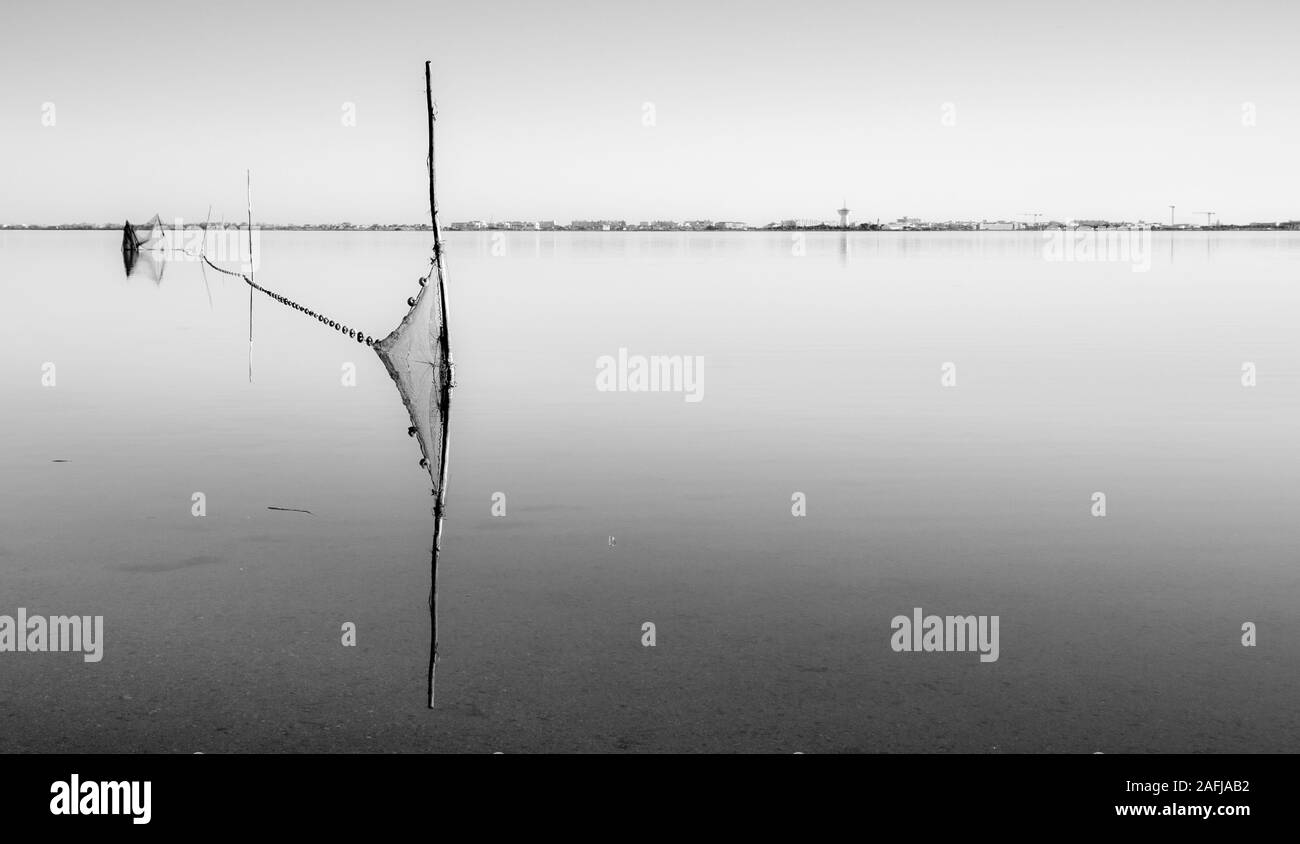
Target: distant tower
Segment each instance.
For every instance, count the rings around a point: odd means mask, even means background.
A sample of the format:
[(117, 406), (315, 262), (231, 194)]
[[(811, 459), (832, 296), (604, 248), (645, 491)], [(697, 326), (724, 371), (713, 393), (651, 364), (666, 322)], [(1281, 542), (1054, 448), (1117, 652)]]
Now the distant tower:
[(1172, 229), (1175, 225), (1174, 220), (1175, 205), (1168, 205), (1171, 213), (1170, 222), (1170, 226)]
[[(838, 212), (840, 219), (840, 225), (841, 229), (847, 229), (847, 217), (851, 210), (846, 207), (841, 207)], [(846, 201), (841, 204), (846, 205)]]

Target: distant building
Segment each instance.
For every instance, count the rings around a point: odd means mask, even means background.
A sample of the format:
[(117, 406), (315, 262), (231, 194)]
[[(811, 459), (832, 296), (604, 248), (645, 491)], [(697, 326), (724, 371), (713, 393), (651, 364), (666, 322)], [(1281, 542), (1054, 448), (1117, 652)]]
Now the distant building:
[(986, 220), (981, 222), (979, 226), (980, 230), (989, 231), (1013, 231), (1022, 228), (1020, 224), (1015, 222), (1001, 221), (991, 222)]

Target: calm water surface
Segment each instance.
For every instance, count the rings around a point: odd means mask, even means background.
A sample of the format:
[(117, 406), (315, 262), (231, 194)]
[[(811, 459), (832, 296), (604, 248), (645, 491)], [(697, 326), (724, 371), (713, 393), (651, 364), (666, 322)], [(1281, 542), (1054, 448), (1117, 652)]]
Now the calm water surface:
[[(1299, 751), (1300, 523), (1300, 235), (1259, 233), (1155, 235), (1148, 273), (1121, 263), (1049, 263), (1037, 234), (809, 234), (801, 257), (787, 234), (505, 234), (449, 234), (451, 340), (457, 360), (447, 526), (440, 578), (439, 710), (423, 709), (430, 496), (400, 398), (375, 353), (259, 295), (249, 384), (247, 287), (189, 263), (169, 263), (162, 281), (123, 276), (116, 233), (0, 232), (0, 611), (105, 616), (105, 659), (92, 666), (73, 654), (0, 654), (0, 751), (312, 751)], [(378, 338), (397, 324), (428, 260), (427, 233), (263, 233), (258, 281)], [(982, 665), (975, 654), (896, 654), (889, 649), (890, 620), (919, 606), (932, 613), (1000, 615), (1000, 660)], [(595, 359), (628, 352), (705, 356), (704, 397), (597, 392)], [(1259, 647), (1240, 646), (1244, 621), (1258, 624)], [(657, 624), (657, 648), (640, 647), (642, 622)], [(1107, 518), (1089, 515), (1094, 491), (1108, 494)], [(807, 494), (808, 517), (791, 517), (792, 492)], [(342, 623), (357, 624), (358, 647), (340, 646)], [(956, 364), (957, 387), (939, 386), (943, 363)], [(1240, 386), (1245, 361), (1257, 365), (1258, 387)], [(507, 516), (490, 516), (493, 493), (506, 494)], [(206, 495), (207, 517), (191, 516), (193, 493)], [(56, 364), (56, 387), (41, 386), (43, 363)]]

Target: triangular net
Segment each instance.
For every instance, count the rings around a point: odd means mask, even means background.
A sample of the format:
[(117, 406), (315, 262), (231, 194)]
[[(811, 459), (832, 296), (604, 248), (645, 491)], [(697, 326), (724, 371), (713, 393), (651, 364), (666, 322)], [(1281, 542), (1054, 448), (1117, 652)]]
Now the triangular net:
[(143, 224), (131, 224), (129, 220), (125, 222), (123, 230), (123, 249), (150, 249), (159, 248), (164, 245), (165, 235), (165, 230), (159, 214), (155, 214), (150, 220)]
[(441, 336), (444, 330), (444, 304), (441, 300), (441, 270), (434, 260), (413, 305), (399, 325), (386, 337), (376, 342), (374, 347), (396, 385), (409, 414), (415, 438), (418, 442), (432, 484), (431, 491), (438, 498), (437, 507), (441, 507), (441, 494), (446, 475), (446, 409), (441, 405), (445, 399), (450, 367), (443, 358)]
[(149, 278), (160, 284), (165, 269), (166, 253), (162, 248), (165, 244), (165, 232), (159, 215), (155, 214), (150, 221), (142, 225), (133, 225), (129, 220), (125, 222), (123, 228), (122, 251), (125, 272), (128, 277), (134, 274), (142, 260), (147, 267)]

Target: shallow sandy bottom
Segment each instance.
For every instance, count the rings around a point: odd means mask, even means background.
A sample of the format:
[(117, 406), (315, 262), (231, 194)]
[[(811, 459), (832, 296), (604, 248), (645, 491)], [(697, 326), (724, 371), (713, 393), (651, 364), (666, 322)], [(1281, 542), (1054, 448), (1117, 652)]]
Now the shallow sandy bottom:
[[(1295, 752), (1300, 741), (1293, 707), (1295, 647), (1240, 647), (1231, 607), (1198, 605), (1185, 586), (1129, 577), (1123, 594), (1104, 594), (1096, 577), (1065, 584), (1042, 577), (1007, 586), (1020, 562), (964, 562), (967, 573), (939, 580), (907, 577), (903, 562), (870, 564), (877, 553), (903, 558), (900, 548), (869, 547), (828, 567), (790, 561), (802, 543), (739, 555), (698, 551), (701, 534), (683, 530), (666, 543), (679, 563), (659, 562), (665, 542), (650, 552), (630, 533), (612, 550), (597, 537), (552, 535), (521, 557), (512, 533), (483, 522), (446, 555), (442, 575), (438, 709), (423, 709), (427, 573), (418, 564), (428, 539), (408, 530), (373, 539), (319, 520), (294, 524), (292, 538), (282, 518), (269, 516), (255, 538), (225, 544), (213, 560), (167, 570), (125, 573), (111, 567), (87, 586), (108, 618), (104, 662), (88, 666), (71, 654), (7, 654), (3, 660), (1, 751), (578, 752)], [(1001, 659), (981, 665), (976, 654), (900, 654), (890, 651), (888, 619), (909, 609), (904, 593), (928, 609), (1001, 607)], [(13, 584), (30, 606), (82, 604), (90, 594), (34, 579)], [(358, 647), (339, 644), (344, 620), (358, 624)], [(640, 646), (642, 621), (657, 624), (657, 647)], [(1265, 631), (1266, 640), (1298, 640), (1293, 624)], [(155, 588), (169, 597), (156, 604), (139, 599)], [(363, 570), (352, 555), (363, 547), (369, 555)]]

